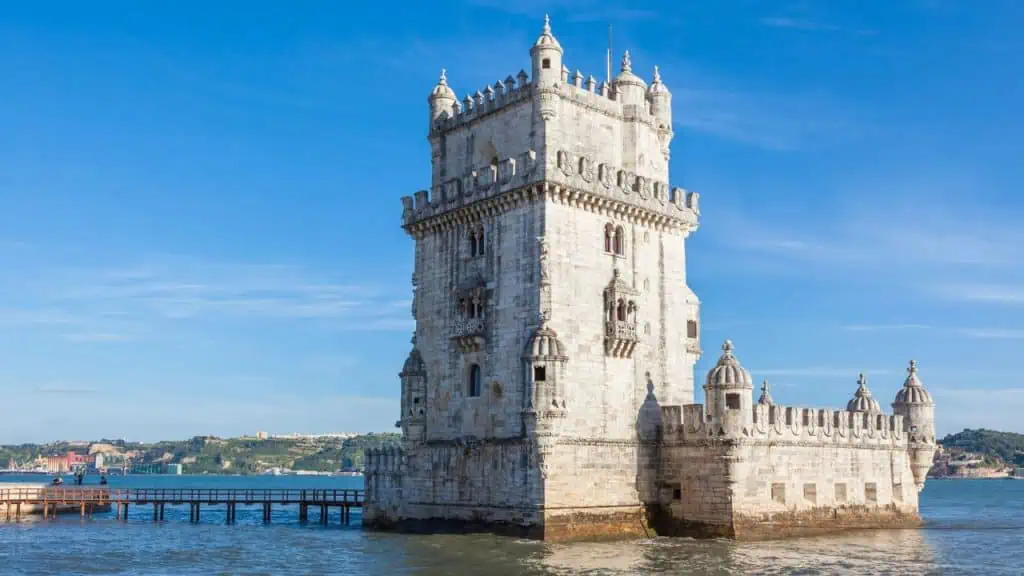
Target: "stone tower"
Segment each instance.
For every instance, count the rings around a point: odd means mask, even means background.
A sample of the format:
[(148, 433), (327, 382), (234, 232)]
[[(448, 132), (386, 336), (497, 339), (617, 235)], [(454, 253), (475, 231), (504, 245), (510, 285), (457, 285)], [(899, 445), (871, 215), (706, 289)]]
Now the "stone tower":
[(661, 534), (756, 538), (847, 529), (918, 525), (918, 497), (935, 447), (934, 406), (913, 365), (889, 415), (884, 414), (862, 379), (846, 411), (777, 405), (765, 382), (760, 400), (753, 404), (753, 380), (728, 340), (704, 384), (706, 405), (694, 404), (694, 366), (700, 355), (699, 302), (687, 284), (685, 239), (698, 225), (698, 196), (668, 185), (669, 150), (673, 134), (671, 94), (655, 66), (650, 85), (636, 74), (628, 51), (615, 78), (602, 82), (566, 67), (563, 50), (547, 21), (530, 51), (532, 78), (524, 70), (458, 99), (444, 70), (428, 97), (431, 187), (402, 199), (402, 227), (415, 241), (412, 312), (416, 322), (411, 351), (400, 373), (402, 445), (366, 453), (364, 525), (426, 531), (483, 529), (549, 539)]
[[(454, 506), (490, 523), (516, 524), (550, 538), (552, 531), (595, 532), (578, 521), (579, 515), (605, 527), (639, 512), (646, 490), (640, 485), (641, 467), (652, 465), (654, 437), (640, 430), (657, 430), (658, 402), (685, 404), (693, 402), (694, 365), (700, 355), (698, 301), (686, 284), (684, 238), (698, 226), (697, 195), (668, 185), (669, 144), (672, 138), (671, 96), (656, 67), (651, 85), (635, 74), (627, 51), (619, 74), (609, 83), (567, 71), (563, 51), (546, 17), (543, 29), (530, 51), (532, 79), (523, 70), (458, 99), (444, 70), (428, 98), (432, 176), (430, 189), (403, 199), (403, 227), (415, 240), (413, 315), (416, 321), (415, 344), (401, 373), (403, 449), (401, 465), (402, 517), (458, 520)], [(508, 516), (508, 507), (533, 510)], [(613, 464), (617, 473), (599, 475)]]

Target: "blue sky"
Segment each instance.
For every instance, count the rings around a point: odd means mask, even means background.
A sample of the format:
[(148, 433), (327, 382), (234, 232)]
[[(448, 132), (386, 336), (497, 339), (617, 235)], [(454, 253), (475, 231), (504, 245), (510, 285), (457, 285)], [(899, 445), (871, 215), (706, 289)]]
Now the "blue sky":
[(602, 74), (607, 24), (613, 23), (615, 51), (630, 48), (634, 69), (647, 75), (656, 63), (674, 97), (673, 184), (701, 192), (702, 227), (688, 243), (690, 284), (702, 299), (705, 353), (697, 375), (701, 379), (727, 336), (756, 379), (768, 378), (779, 403), (819, 406), (845, 405), (862, 370), (885, 407), (901, 384), (908, 359), (918, 359), (923, 380), (937, 398), (939, 432), (984, 426), (1024, 432), (1024, 384), (1017, 363), (1024, 336), (1024, 197), (1020, 196), (1024, 43), (1018, 32), (1024, 5), (1011, 1), (906, 0), (623, 2), (580, 0), (397, 3), (253, 2), (39, 2), (0, 8), (0, 267), (0, 391), (10, 402), (0, 425), (0, 443), (109, 436), (148, 440), (206, 434), (392, 430), (397, 415), (398, 371), (409, 349), (411, 244), (399, 227), (400, 197), (428, 185), (425, 99), (443, 66), (459, 97), (529, 65), (528, 51), (547, 11), (570, 68)]

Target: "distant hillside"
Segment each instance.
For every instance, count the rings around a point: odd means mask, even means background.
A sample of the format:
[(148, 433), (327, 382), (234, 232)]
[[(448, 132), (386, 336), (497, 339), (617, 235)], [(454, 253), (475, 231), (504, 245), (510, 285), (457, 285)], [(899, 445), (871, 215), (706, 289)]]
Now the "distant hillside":
[(1024, 435), (1015, 433), (994, 431), (985, 429), (966, 429), (958, 433), (949, 435), (938, 441), (943, 448), (952, 453), (965, 452), (977, 454), (994, 464), (1011, 465), (1024, 465)]
[(63, 456), (70, 452), (83, 455), (102, 453), (107, 467), (160, 465), (174, 463), (181, 464), (185, 474), (221, 473), (258, 474), (272, 468), (328, 472), (363, 469), (365, 450), (396, 443), (400, 440), (400, 435), (395, 433), (361, 435), (341, 441), (335, 438), (275, 438), (262, 440), (250, 437), (236, 438), (221, 438), (210, 436), (197, 436), (187, 440), (149, 443), (133, 443), (120, 440), (106, 440), (90, 443), (68, 443), (31, 444), (0, 446), (0, 468), (12, 461), (17, 467), (28, 468), (49, 456)]

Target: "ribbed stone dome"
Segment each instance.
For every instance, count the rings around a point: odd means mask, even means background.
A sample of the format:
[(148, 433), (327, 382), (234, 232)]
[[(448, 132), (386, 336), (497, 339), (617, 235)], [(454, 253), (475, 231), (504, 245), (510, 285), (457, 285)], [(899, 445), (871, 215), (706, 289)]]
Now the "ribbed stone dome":
[(661, 80), (659, 68), (655, 65), (654, 72), (653, 81), (648, 89), (648, 95), (663, 94), (668, 94), (669, 92), (667, 87)]
[(528, 342), (524, 352), (524, 358), (551, 360), (567, 360), (564, 346), (558, 338), (556, 332), (544, 323), (542, 323), (533, 334)]
[(628, 50), (624, 52), (622, 60), (620, 73), (615, 77), (614, 81), (615, 85), (635, 85), (640, 86), (645, 90), (647, 89), (647, 85), (644, 80), (632, 72), (630, 55)]
[(534, 48), (546, 48), (555, 49), (561, 52), (562, 48), (557, 40), (553, 35), (551, 30), (549, 17), (545, 14), (544, 26), (542, 32), (534, 44)]
[(726, 340), (722, 347), (723, 353), (715, 367), (709, 371), (706, 381), (706, 387), (739, 388), (752, 388), (752, 379), (750, 373), (740, 365), (739, 361), (733, 354), (733, 345), (730, 340)]
[(446, 76), (446, 70), (442, 69), (438, 83), (433, 89), (429, 97), (429, 100), (435, 100), (440, 98), (453, 100), (453, 102), (457, 99), (453, 90), (448, 86)]
[(858, 387), (853, 398), (847, 403), (847, 410), (851, 412), (882, 412), (880, 404), (872, 395), (868, 388), (865, 376), (862, 372), (858, 378)]
[(410, 352), (403, 366), (402, 374), (412, 375), (425, 374), (425, 365), (417, 348), (414, 347)]
[(911, 360), (908, 370), (908, 375), (903, 387), (898, 392), (895, 400), (895, 404), (906, 404), (933, 405), (934, 403), (929, 393), (917, 377), (917, 370), (916, 361)]

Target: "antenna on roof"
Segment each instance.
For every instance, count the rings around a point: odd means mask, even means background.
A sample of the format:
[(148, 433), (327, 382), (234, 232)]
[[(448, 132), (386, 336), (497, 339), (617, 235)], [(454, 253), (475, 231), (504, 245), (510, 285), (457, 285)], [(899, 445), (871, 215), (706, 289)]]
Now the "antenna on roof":
[(609, 85), (611, 84), (611, 69), (612, 47), (612, 27), (610, 23), (608, 26), (608, 47), (606, 59), (606, 79)]

